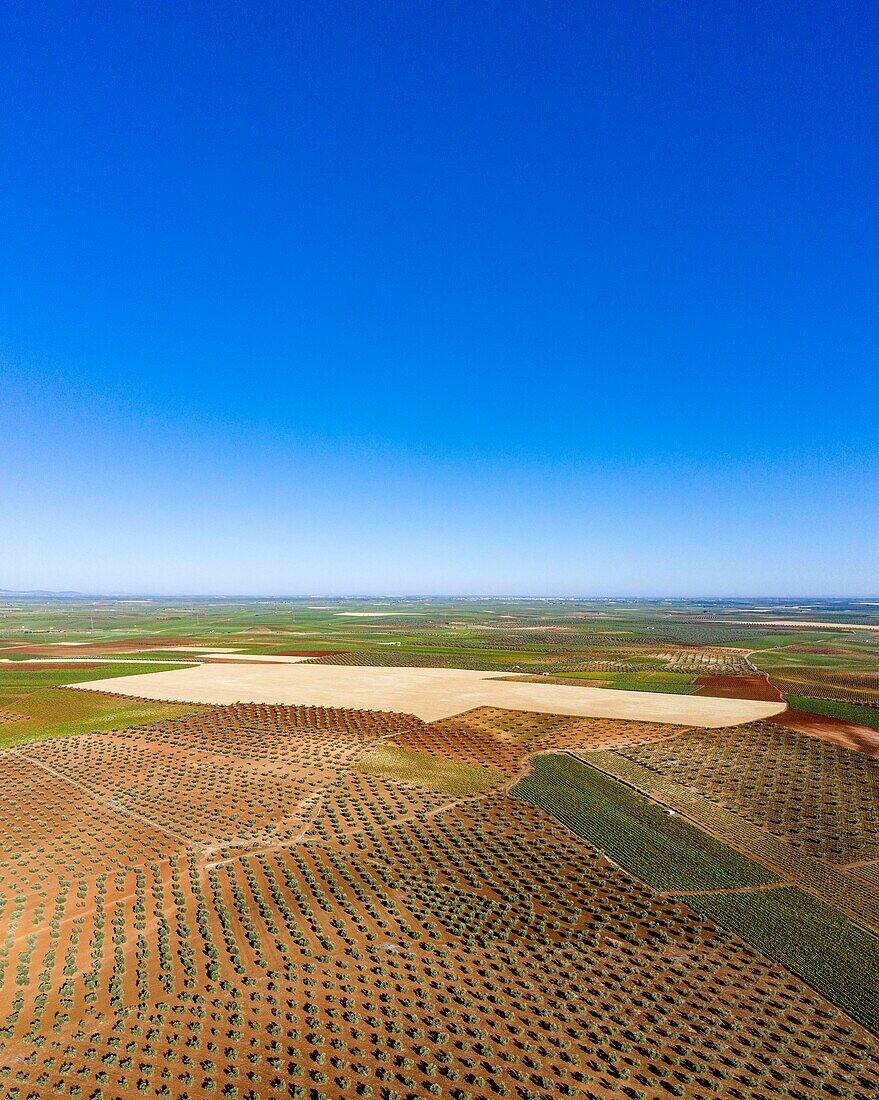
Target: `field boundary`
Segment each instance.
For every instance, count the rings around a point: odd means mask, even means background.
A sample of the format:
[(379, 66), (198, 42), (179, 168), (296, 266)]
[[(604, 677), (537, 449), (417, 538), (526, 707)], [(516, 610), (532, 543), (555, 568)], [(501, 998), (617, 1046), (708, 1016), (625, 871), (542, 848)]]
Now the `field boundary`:
[(800, 852), (789, 844), (746, 822), (734, 812), (716, 804), (691, 789), (667, 779), (611, 750), (578, 753), (570, 750), (562, 750), (572, 757), (599, 770), (682, 815), (697, 826), (778, 874), (791, 885), (797, 886), (836, 908), (855, 924), (874, 934), (879, 933), (879, 891), (864, 880), (847, 874)]

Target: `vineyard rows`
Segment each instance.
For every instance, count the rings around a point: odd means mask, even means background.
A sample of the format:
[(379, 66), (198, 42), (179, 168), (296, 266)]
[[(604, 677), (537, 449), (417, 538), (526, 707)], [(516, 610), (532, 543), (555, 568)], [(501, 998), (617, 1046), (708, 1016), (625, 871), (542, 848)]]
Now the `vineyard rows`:
[(748, 821), (736, 813), (628, 758), (628, 749), (584, 753), (582, 759), (602, 771), (629, 784), (688, 817), (731, 844), (746, 855), (778, 872), (791, 882), (819, 896), (858, 924), (879, 933), (879, 890), (860, 878), (812, 858)]
[(834, 909), (801, 890), (789, 887), (745, 894), (708, 894), (688, 899), (693, 907), (722, 926), (740, 935), (768, 956), (807, 980), (872, 1030), (879, 1030), (879, 941), (873, 936), (853, 926)]
[(755, 723), (747, 726), (707, 731), (691, 730), (659, 746), (644, 745), (625, 752), (631, 759), (722, 804), (762, 828), (785, 839), (808, 854), (840, 864), (879, 857), (879, 760), (824, 740), (767, 723)]
[(784, 693), (832, 700), (875, 707), (879, 706), (879, 672), (849, 671), (828, 668), (786, 667), (771, 673), (772, 682)]
[(778, 877), (703, 831), (680, 819), (667, 816), (656, 804), (599, 771), (566, 755), (550, 754), (535, 757), (532, 772), (513, 789), (512, 794), (541, 807), (657, 889), (669, 891), (737, 888), (765, 884)]

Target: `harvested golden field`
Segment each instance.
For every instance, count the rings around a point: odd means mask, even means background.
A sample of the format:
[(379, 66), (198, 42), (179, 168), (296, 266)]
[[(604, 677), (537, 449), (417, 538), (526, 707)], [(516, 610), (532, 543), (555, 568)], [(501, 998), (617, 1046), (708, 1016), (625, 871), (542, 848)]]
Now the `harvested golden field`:
[[(651, 888), (543, 810), (510, 793), (537, 751), (650, 744), (681, 731), (671, 727), (486, 709), (431, 724), (410, 716), (319, 707), (241, 704), (116, 731), (35, 742), (3, 752), (0, 879), (5, 937), (0, 956), (0, 1096), (14, 1100), (62, 1095), (101, 1100), (289, 1097), (554, 1097), (826, 1097), (828, 1090), (866, 1100), (879, 1090), (875, 1042), (870, 1034), (790, 973), (674, 896)], [(488, 768), (493, 786), (478, 790)]]
[[(690, 696), (677, 694), (536, 683), (524, 677), (453, 668), (377, 667), (300, 661), (268, 664), (225, 661), (180, 670), (126, 677), (124, 690), (140, 697), (172, 702), (223, 704), (245, 701), (285, 704), (304, 702), (315, 706), (370, 709), (414, 714), (427, 721), (442, 719), (472, 708), (491, 707), (576, 716), (678, 723), (714, 727), (737, 724), (771, 716), (786, 708), (784, 702)], [(118, 682), (96, 680), (83, 688), (100, 691), (120, 690)]]

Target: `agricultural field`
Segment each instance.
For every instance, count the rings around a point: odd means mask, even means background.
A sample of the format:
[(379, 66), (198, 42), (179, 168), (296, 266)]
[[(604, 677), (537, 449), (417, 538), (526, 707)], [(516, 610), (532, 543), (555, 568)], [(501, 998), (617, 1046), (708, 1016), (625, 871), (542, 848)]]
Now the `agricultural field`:
[(841, 671), (833, 668), (789, 666), (774, 673), (772, 678), (774, 683), (786, 694), (818, 698), (865, 706), (879, 707), (879, 671)]
[[(6, 751), (2, 795), (19, 816), (4, 814), (2, 875), (8, 933), (3, 952), (3, 1095), (195, 1096), (382, 1095), (687, 1096), (763, 1096), (789, 1086), (818, 1097), (827, 1082), (865, 1098), (878, 1086), (872, 1037), (801, 981), (680, 899), (655, 889), (521, 795), (532, 754), (615, 723), (489, 711), (432, 725), (413, 718), (326, 709), (239, 705), (105, 733), (36, 741)], [(771, 875), (702, 835), (686, 860), (688, 832), (645, 806), (631, 818), (644, 829), (675, 829), (676, 886), (728, 888), (772, 882)], [(805, 1057), (820, 1061), (828, 1073), (821, 1084), (803, 1067)], [(749, 1037), (773, 1031), (772, 1059)], [(492, 786), (472, 783), (472, 773), (491, 768)], [(645, 726), (642, 740), (663, 736), (663, 728)], [(425, 754), (440, 762), (425, 770), (416, 758)]]
[(462, 795), (481, 793), (497, 785), (503, 778), (502, 774), (489, 768), (458, 761), (448, 761), (433, 755), (391, 745), (383, 745), (369, 752), (358, 764), (358, 769), (366, 774), (378, 776), (398, 782), (413, 782), (425, 790), (441, 791), (449, 794)]
[(549, 754), (535, 758), (530, 774), (513, 789), (513, 794), (549, 812), (659, 891), (735, 889), (778, 881), (775, 875), (679, 817), (670, 815), (649, 799), (634, 792), (621, 783), (567, 755)]
[(767, 722), (717, 731), (687, 731), (656, 745), (640, 745), (620, 750), (626, 757), (710, 798), (807, 853), (839, 865), (879, 857), (879, 763), (878, 759)]
[[(166, 703), (136, 695), (141, 678), (197, 665), (231, 679), (304, 664), (261, 664), (259, 657), (317, 660), (321, 675), (379, 668), (514, 674), (584, 683), (665, 682), (696, 704), (706, 684), (739, 682), (748, 701), (760, 636), (796, 640), (797, 628), (733, 625), (746, 609), (579, 601), (340, 601), (43, 603), (35, 599), (0, 616), (0, 1099), (70, 1096), (88, 1100), (339, 1097), (548, 1100), (560, 1096), (629, 1100), (846, 1096), (871, 1100), (879, 1093), (879, 890), (875, 759), (770, 721), (716, 728), (485, 705), (430, 720), (408, 712), (289, 702)], [(772, 617), (789, 621), (796, 612), (781, 606)], [(671, 638), (702, 631), (702, 642)]]
[(810, 894), (792, 886), (772, 890), (724, 894), (717, 892), (693, 896), (689, 902), (697, 911), (745, 938), (769, 957), (806, 978), (835, 1002), (875, 1029), (879, 1023), (879, 952), (876, 938), (841, 918), (838, 911)]
[(805, 711), (815, 715), (822, 715), (854, 725), (868, 727), (879, 730), (879, 711), (874, 707), (867, 707), (821, 698), (810, 698), (791, 694), (786, 696), (789, 705), (796, 710)]
[(0, 748), (14, 743), (38, 738), (112, 729), (122, 725), (174, 716), (193, 711), (194, 707), (163, 704), (152, 701), (65, 690), (61, 685), (122, 677), (133, 672), (154, 672), (174, 670), (185, 665), (153, 664), (130, 666), (123, 664), (69, 664), (62, 662), (46, 665), (38, 662), (16, 663), (0, 664)]

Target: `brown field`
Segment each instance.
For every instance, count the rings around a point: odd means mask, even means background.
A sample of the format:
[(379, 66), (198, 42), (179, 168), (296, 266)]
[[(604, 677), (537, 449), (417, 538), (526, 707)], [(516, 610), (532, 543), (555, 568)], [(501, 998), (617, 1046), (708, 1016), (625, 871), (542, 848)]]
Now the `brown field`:
[(697, 687), (692, 695), (784, 702), (782, 694), (764, 675), (729, 675), (702, 675), (696, 678)]
[(789, 708), (772, 719), (775, 724), (872, 756), (879, 756), (879, 731), (871, 728), (857, 725), (829, 716)]
[[(239, 704), (131, 729), (31, 743), (1, 754), (0, 881), (6, 937), (0, 952), (0, 1096), (13, 1100), (68, 1096), (93, 1100), (310, 1097), (482, 1098), (737, 1098), (849, 1096), (869, 1100), (879, 1092), (876, 1042), (807, 986), (671, 896), (658, 894), (616, 866), (552, 818), (507, 793), (536, 751), (549, 748), (647, 750), (688, 734), (679, 727), (484, 707), (428, 724), (417, 717), (328, 707)], [(495, 772), (496, 784), (480, 793), (450, 793), (358, 768), (380, 746), (394, 746), (417, 775), (417, 754)]]

